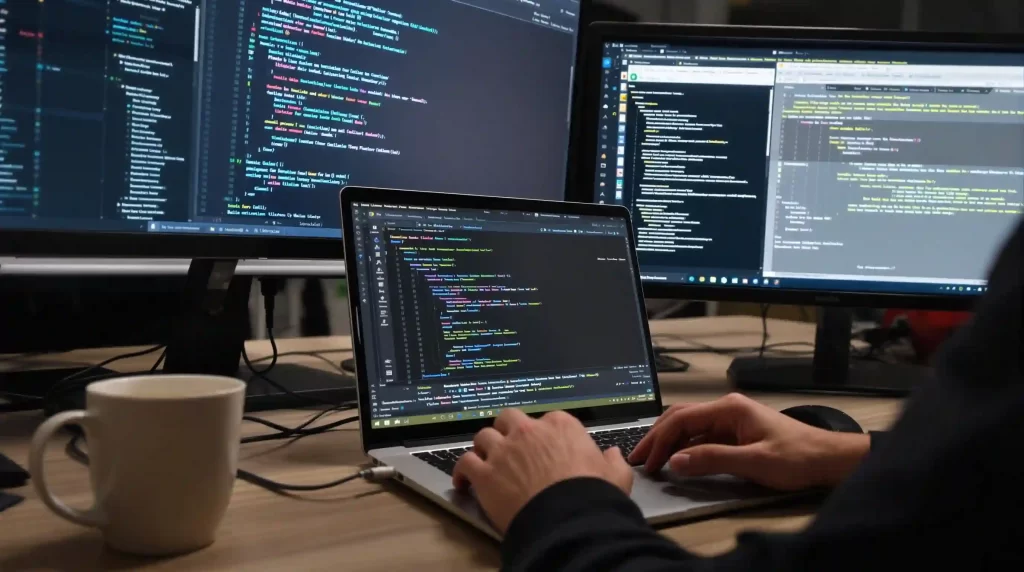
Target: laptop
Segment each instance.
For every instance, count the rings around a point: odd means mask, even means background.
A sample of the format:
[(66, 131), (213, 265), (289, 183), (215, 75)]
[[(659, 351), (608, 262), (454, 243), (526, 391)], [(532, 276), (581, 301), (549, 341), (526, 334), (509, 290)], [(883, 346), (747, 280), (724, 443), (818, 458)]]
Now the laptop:
[[(474, 434), (494, 421), (503, 409), (518, 408), (534, 416), (562, 409), (581, 419), (602, 449), (618, 445), (628, 455), (663, 410), (628, 211), (621, 207), (352, 187), (341, 192), (342, 214), (363, 449), (377, 464), (395, 468), (397, 480), (492, 537), (500, 538), (470, 493), (453, 490), (451, 475), (458, 457), (471, 448)], [(638, 467), (632, 496), (652, 525), (759, 504), (778, 497), (765, 490), (731, 478), (680, 479), (668, 472), (652, 477)]]

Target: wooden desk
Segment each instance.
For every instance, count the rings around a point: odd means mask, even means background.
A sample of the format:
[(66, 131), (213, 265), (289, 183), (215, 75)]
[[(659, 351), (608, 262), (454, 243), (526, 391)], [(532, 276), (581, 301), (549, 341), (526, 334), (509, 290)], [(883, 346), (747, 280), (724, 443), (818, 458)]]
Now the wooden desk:
[[(38, 501), (31, 486), (12, 491), (28, 498), (24, 503), (0, 514), (0, 571), (33, 570), (137, 569), (168, 570), (192, 569), (211, 570), (493, 570), (499, 565), (498, 545), (395, 483), (380, 485), (359, 482), (298, 498), (280, 497), (239, 480), (217, 543), (204, 551), (168, 560), (140, 560), (106, 550), (97, 531), (77, 527), (55, 516)], [(241, 467), (276, 480), (291, 483), (323, 483), (351, 473), (365, 463), (355, 425), (343, 431), (307, 438), (287, 447), (275, 442), (242, 446)], [(662, 532), (695, 553), (710, 555), (730, 550), (739, 531), (747, 529), (786, 531), (804, 528), (813, 513), (813, 507), (751, 512), (666, 529)], [(656, 342), (666, 347), (685, 347), (690, 340), (719, 347), (755, 347), (760, 344), (761, 326), (758, 318), (734, 317), (661, 322), (652, 326)], [(687, 354), (691, 372), (659, 376), (666, 403), (712, 400), (729, 392), (724, 375), (731, 358), (712, 354)], [(800, 404), (825, 404), (844, 409), (868, 429), (887, 429), (899, 412), (900, 400), (782, 395), (763, 395), (758, 398), (778, 409)], [(49, 479), (57, 494), (76, 507), (91, 503), (87, 471), (64, 455), (63, 440), (52, 443), (47, 454)], [(0, 450), (20, 463), (27, 463), (28, 440), (41, 419), (39, 414), (0, 415)], [(281, 341), (280, 351), (333, 351), (332, 358), (348, 357), (348, 337)], [(771, 342), (812, 341), (814, 328), (808, 324), (774, 321), (770, 323)], [(283, 411), (263, 415), (267, 418), (293, 427), (312, 414), (306, 411)], [(77, 352), (67, 358), (79, 362), (97, 362), (115, 353), (106, 350)], [(151, 357), (117, 365), (124, 371), (147, 369), (155, 358)], [(248, 345), (251, 357), (265, 355), (269, 348), (263, 341)], [(265, 430), (247, 422), (245, 434), (260, 434)], [(312, 366), (324, 366), (316, 359), (287, 360)], [(333, 421), (350, 414), (342, 413), (328, 418)]]

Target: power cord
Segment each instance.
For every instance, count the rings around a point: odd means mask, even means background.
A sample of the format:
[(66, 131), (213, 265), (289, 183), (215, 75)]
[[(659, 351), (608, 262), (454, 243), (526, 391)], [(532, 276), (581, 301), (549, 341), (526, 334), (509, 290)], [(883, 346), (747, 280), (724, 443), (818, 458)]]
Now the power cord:
[[(330, 365), (335, 370), (344, 375), (349, 375), (350, 373), (344, 366), (344, 362), (340, 363), (327, 357), (322, 354), (331, 353), (344, 353), (348, 350), (342, 350), (330, 350), (321, 352), (305, 351), (296, 351), (286, 352), (278, 354), (278, 358), (291, 357), (310, 357), (318, 359)], [(253, 365), (273, 359), (272, 355), (258, 359), (252, 360)]]
[(271, 363), (265, 368), (261, 370), (257, 370), (249, 360), (247, 355), (245, 361), (250, 370), (257, 375), (265, 375), (272, 371), (278, 361), (278, 350), (274, 333), (275, 307), (276, 297), (280, 290), (280, 284), (277, 278), (273, 278), (265, 277), (260, 279), (261, 292), (263, 299), (267, 336), (272, 348)]
[(158, 371), (165, 360), (167, 355), (167, 349), (165, 348), (161, 354), (158, 359), (151, 368), (150, 371), (151, 374), (155, 374)]
[[(295, 492), (310, 492), (324, 490), (336, 487), (361, 478), (370, 482), (383, 482), (396, 476), (397, 472), (393, 467), (371, 467), (337, 480), (322, 484), (306, 485), (297, 485), (281, 483), (241, 469), (237, 470), (236, 475), (238, 479), (278, 494), (285, 494)], [(80, 448), (81, 434), (74, 434), (65, 447), (66, 454), (73, 460), (87, 466), (89, 462), (89, 456)], [(358, 417), (343, 420), (333, 424), (309, 430), (314, 434), (325, 432), (329, 427), (351, 422)], [(331, 410), (328, 410), (306, 422), (308, 425)], [(242, 443), (253, 442), (242, 439)], [(290, 431), (297, 431), (302, 427)]]
[(116, 362), (152, 354), (161, 350), (165, 351), (160, 357), (148, 373), (154, 373), (166, 355), (165, 345), (158, 345), (145, 350), (120, 355), (74, 373), (53, 384), (42, 397), (43, 403), (49, 403), (67, 393), (79, 391), (93, 382), (147, 374), (147, 372), (137, 372), (126, 374), (105, 374), (93, 376), (85, 376), (90, 372), (101, 369)]
[[(762, 326), (762, 340), (760, 346), (747, 348), (740, 347), (728, 348), (721, 348), (690, 340), (682, 340), (691, 347), (674, 348), (661, 346), (654, 347), (656, 356), (663, 356), (667, 354), (689, 354), (710, 353), (727, 356), (757, 352), (762, 359), (766, 353), (771, 353), (795, 356), (804, 356), (813, 354), (814, 343), (805, 342), (784, 342), (772, 344), (768, 344), (770, 337), (768, 330), (768, 314), (771, 306), (767, 304), (762, 304), (760, 310)], [(804, 347), (811, 348), (811, 351), (786, 351), (785, 348)]]
[(393, 467), (372, 467), (335, 481), (316, 485), (294, 485), (281, 483), (241, 470), (237, 470), (237, 478), (270, 491), (281, 494), (292, 492), (308, 492), (324, 490), (336, 487), (361, 478), (370, 482), (378, 483), (394, 478), (398, 472)]
[(770, 305), (766, 304), (761, 304), (762, 337), (761, 345), (759, 351), (759, 358), (763, 359), (769, 337), (767, 320), (770, 308)]
[(272, 379), (268, 375), (277, 364), (281, 356), (273, 333), (274, 327), (274, 313), (276, 296), (280, 289), (280, 284), (277, 278), (260, 278), (261, 292), (264, 302), (264, 307), (268, 338), (272, 349), (272, 355), (268, 358), (263, 358), (259, 361), (270, 359), (271, 364), (261, 369), (256, 367), (248, 355), (244, 343), (242, 349), (242, 357), (245, 364), (255, 378), (259, 379), (279, 391), (298, 401), (320, 405), (334, 406), (339, 405), (313, 397), (300, 395)]
[(59, 381), (58, 384), (69, 382), (78, 379), (86, 374), (96, 370), (101, 369), (116, 362), (152, 354), (165, 349), (167, 345), (161, 344), (145, 350), (124, 354), (111, 358), (93, 366), (81, 370)]
[(308, 427), (315, 422), (330, 413), (353, 410), (354, 406), (347, 406), (328, 409), (319, 413), (296, 428), (289, 428), (258, 417), (244, 416), (242, 420), (259, 424), (275, 430), (277, 433), (242, 438), (242, 444), (288, 439), (298, 439), (330, 432), (350, 423), (358, 422), (358, 415), (313, 428)]

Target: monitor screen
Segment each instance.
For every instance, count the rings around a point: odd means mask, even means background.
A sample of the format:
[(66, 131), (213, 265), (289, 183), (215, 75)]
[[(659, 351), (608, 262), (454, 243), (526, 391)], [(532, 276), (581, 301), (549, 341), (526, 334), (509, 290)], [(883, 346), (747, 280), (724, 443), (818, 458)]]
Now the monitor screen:
[(47, 0), (0, 0), (0, 229), (207, 234), (275, 237), (341, 238), (337, 192), (347, 184), (557, 199), (563, 198), (569, 127), (568, 118), (580, 0), (538, 0), (526, 3), (497, 0)]
[(1019, 219), (1024, 198), (1024, 54), (866, 49), (829, 49), (781, 47), (717, 47), (712, 44), (607, 42), (602, 48), (600, 92), (594, 201), (628, 206), (633, 212), (642, 275), (646, 284), (925, 295), (974, 294), (985, 291), (987, 268)]
[(414, 207), (355, 203), (352, 212), (358, 287), (361, 294), (359, 317), (373, 428), (381, 428), (495, 417), (501, 409), (515, 407), (528, 412), (599, 407), (655, 400), (654, 382), (644, 325), (645, 314), (632, 256), (627, 222), (622, 217), (614, 218), (514, 211)]

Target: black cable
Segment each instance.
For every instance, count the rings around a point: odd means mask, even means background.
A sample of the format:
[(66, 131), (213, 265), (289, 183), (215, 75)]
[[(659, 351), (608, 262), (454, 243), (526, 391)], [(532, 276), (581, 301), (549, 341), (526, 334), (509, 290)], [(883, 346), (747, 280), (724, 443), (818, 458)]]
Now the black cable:
[(150, 369), (150, 373), (156, 373), (159, 369), (163, 362), (165, 361), (167, 353), (166, 347), (158, 359)]
[[(341, 364), (323, 355), (327, 353), (346, 353), (348, 350), (329, 350), (324, 352), (304, 351), (296, 351), (286, 352), (278, 354), (279, 358), (303, 356), (304, 357), (312, 357), (320, 360), (328, 364), (334, 369), (347, 376), (350, 373)], [(271, 355), (251, 361), (254, 365), (272, 359)]]
[(279, 391), (297, 400), (309, 403), (333, 406), (338, 405), (310, 396), (303, 396), (298, 394), (272, 379), (267, 375), (276, 365), (280, 356), (273, 332), (275, 299), (280, 286), (276, 278), (260, 278), (261, 290), (264, 300), (264, 306), (268, 337), (272, 348), (271, 362), (266, 368), (260, 369), (256, 368), (253, 361), (249, 358), (245, 346), (242, 347), (242, 355), (245, 365), (255, 377), (263, 381)]
[(92, 371), (103, 368), (116, 362), (137, 357), (140, 357), (151, 354), (164, 349), (167, 345), (161, 344), (142, 351), (134, 352), (114, 357), (104, 361), (98, 364), (79, 371), (59, 381), (58, 384), (72, 381)]
[(21, 401), (42, 401), (42, 397), (38, 396), (29, 395), (21, 394), (4, 390), (0, 390), (0, 398), (8, 399), (14, 401), (14, 400)]
[[(295, 485), (280, 483), (244, 470), (238, 469), (236, 473), (236, 478), (276, 493), (301, 492), (310, 492), (323, 490), (336, 487), (361, 478), (373, 481), (381, 481), (394, 476), (394, 469), (386, 467), (376, 467), (365, 469), (341, 479), (323, 484), (309, 485)], [(74, 434), (65, 447), (66, 454), (73, 460), (83, 465), (89, 466), (89, 456), (79, 447), (79, 442), (83, 437), (79, 434)]]
[[(260, 376), (268, 374), (277, 364), (280, 356), (279, 353), (272, 327), (268, 326), (267, 329), (267, 334), (272, 350), (272, 355), (262, 360), (270, 359), (271, 363), (264, 369), (258, 370), (252, 365), (256, 362), (250, 362), (247, 358), (246, 364), (253, 373)], [(243, 356), (245, 352), (243, 347)]]
[(243, 421), (256, 423), (279, 432), (271, 435), (261, 435), (243, 439), (243, 443), (266, 441), (273, 437), (277, 439), (284, 439), (297, 436), (304, 437), (317, 435), (328, 432), (348, 424), (358, 421), (359, 417), (355, 416), (312, 428), (308, 428), (311, 424), (330, 413), (353, 409), (353, 407), (343, 409), (339, 407), (327, 410), (318, 414), (298, 427), (290, 428), (258, 417), (244, 416)]
[(318, 491), (333, 488), (364, 477), (364, 473), (361, 471), (338, 480), (323, 484), (315, 485), (292, 485), (280, 483), (254, 474), (240, 469), (236, 473), (237, 478), (249, 483), (274, 492), (307, 492)]
[(763, 359), (769, 337), (767, 320), (770, 307), (768, 304), (761, 304), (761, 316), (763, 332), (761, 345), (759, 351), (759, 358)]
[(338, 404), (319, 399), (315, 397), (300, 395), (291, 390), (262, 373), (261, 373), (253, 367), (253, 363), (248, 356), (244, 344), (242, 350), (242, 355), (244, 362), (249, 370), (253, 373), (253, 376), (263, 381), (272, 387), (298, 401), (320, 405), (336, 406)]
[(261, 293), (263, 298), (265, 318), (267, 335), (272, 348), (271, 363), (265, 368), (261, 370), (256, 370), (248, 360), (247, 363), (248, 367), (257, 375), (265, 375), (274, 369), (278, 361), (279, 354), (274, 333), (274, 323), (276, 296), (280, 290), (280, 284), (277, 278), (273, 278), (265, 277), (260, 279)]
[(347, 411), (355, 409), (357, 405), (353, 404), (344, 404), (321, 411), (297, 427), (293, 428), (286, 427), (257, 417), (245, 416), (243, 420), (261, 424), (277, 431), (277, 433), (253, 436), (241, 439), (243, 444), (287, 439), (292, 438), (296, 440), (305, 437), (330, 432), (341, 426), (358, 420), (358, 416), (347, 418), (335, 423), (310, 429), (306, 429), (311, 425), (326, 415), (336, 412)]
[[(737, 354), (750, 353), (761, 351), (759, 347), (753, 347), (743, 348), (739, 347), (731, 348), (722, 348), (711, 346), (698, 342), (687, 340), (682, 340), (688, 343), (699, 347), (670, 348), (672, 347), (654, 347), (656, 355), (671, 354), (694, 354), (709, 353), (728, 356)], [(765, 346), (765, 353), (771, 353), (801, 355), (813, 353), (814, 344), (807, 342), (781, 342), (783, 343), (769, 344)], [(807, 347), (812, 348), (812, 351), (805, 351), (797, 352), (783, 351), (779, 348), (785, 348), (788, 347)]]
[(49, 388), (43, 398), (46, 401), (53, 399), (55, 394), (62, 393), (80, 388), (89, 383), (103, 379), (122, 377), (120, 374), (111, 375), (107, 374), (99, 376), (81, 378), (86, 374), (103, 368), (109, 365), (122, 360), (145, 356), (164, 349), (166, 345), (159, 345), (145, 350), (125, 354), (111, 358), (93, 366), (78, 371), (57, 382)]
[(78, 444), (78, 443), (82, 438), (82, 435), (75, 433), (65, 447), (66, 454), (73, 460), (83, 465), (89, 466), (89, 458), (87, 454), (82, 451)]

